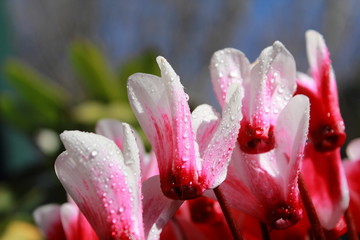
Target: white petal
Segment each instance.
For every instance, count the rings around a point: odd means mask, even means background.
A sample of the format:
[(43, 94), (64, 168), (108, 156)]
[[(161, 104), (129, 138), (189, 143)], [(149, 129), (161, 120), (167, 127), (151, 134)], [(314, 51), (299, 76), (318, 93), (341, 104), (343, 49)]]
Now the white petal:
[(163, 227), (164, 227), (184, 201), (170, 199), (164, 196), (161, 190), (159, 176), (155, 176), (143, 182), (143, 202), (144, 210), (143, 214), (144, 220), (144, 228), (146, 239), (152, 240), (153, 239), (158, 239)]
[(77, 131), (67, 131), (61, 134), (61, 139), (65, 145), (66, 151), (59, 156), (55, 164), (55, 170), (60, 180), (68, 193), (74, 200), (88, 220), (100, 238), (108, 238), (111, 236), (119, 236), (122, 234), (127, 234), (134, 237), (143, 237), (143, 231), (142, 220), (140, 174), (138, 152), (135, 139), (131, 132), (130, 128), (127, 124), (123, 124), (124, 137), (123, 142), (123, 154), (119, 149), (112, 141), (102, 136), (90, 133), (86, 133)]
[(249, 74), (250, 68), (250, 64), (248, 60), (242, 52), (238, 50), (231, 48), (225, 48), (227, 49), (220, 50), (214, 53), (211, 60), (210, 67), (210, 71), (213, 85), (218, 101), (222, 107), (225, 103), (225, 99), (228, 87), (235, 82), (242, 84), (244, 81), (248, 81)]
[[(104, 136), (114, 141), (117, 146), (118, 146), (120, 150), (123, 150), (123, 137), (124, 139), (123, 123), (119, 121), (111, 119), (102, 119), (97, 123), (96, 128), (96, 133)], [(136, 139), (137, 144), (139, 151), (140, 162), (141, 166), (142, 178), (145, 179), (149, 178), (151, 176), (158, 174), (156, 158), (154, 154), (147, 154), (140, 136), (133, 128), (132, 131)]]
[(360, 138), (359, 138), (352, 140), (348, 145), (346, 149), (346, 153), (349, 159), (349, 160), (356, 161), (360, 160)]
[(275, 156), (278, 166), (280, 175), (283, 179), (284, 183), (283, 189), (285, 190), (285, 196), (287, 192), (289, 181), (293, 184), (296, 179), (297, 173), (299, 169), (300, 160), (302, 159), (309, 126), (309, 113), (310, 109), (309, 99), (303, 95), (297, 95), (292, 98), (280, 114), (277, 121), (275, 131), (275, 137), (277, 146), (275, 149)]
[(71, 203), (65, 203), (61, 205), (60, 214), (62, 223), (67, 239), (71, 239), (71, 236), (76, 236), (77, 232), (79, 231), (78, 228), (78, 224), (79, 210), (75, 204)]
[(316, 31), (312, 30), (308, 30), (305, 35), (306, 39), (306, 44), (308, 60), (311, 70), (317, 72), (321, 69), (323, 60), (325, 55), (328, 55), (328, 52), (323, 36)]
[(198, 143), (199, 149), (200, 157), (202, 157), (204, 152), (208, 145), (210, 141), (212, 136), (217, 128), (220, 121), (220, 114), (216, 112), (216, 111), (212, 106), (205, 104), (199, 105), (201, 106), (196, 107), (192, 113), (192, 119), (193, 127), (196, 137), (196, 142)]
[[(296, 74), (295, 62), (293, 57), (285, 47), (278, 41), (271, 46), (263, 50), (251, 69), (251, 81), (245, 87), (246, 92), (243, 103), (244, 107), (244, 115), (248, 116), (248, 121), (252, 121), (256, 113), (264, 121), (267, 119), (274, 120), (289, 101), (296, 89), (296, 84), (295, 80)], [(269, 122), (273, 124), (275, 122)]]
[(208, 176), (207, 181), (208, 179), (209, 188), (214, 188), (223, 182), (226, 177), (227, 168), (238, 134), (242, 117), (241, 109), (241, 105), (243, 94), (240, 84), (236, 83), (230, 86), (228, 90), (228, 94), (222, 114), (222, 118), (216, 130), (212, 136), (207, 148), (206, 149), (203, 158), (202, 172)]

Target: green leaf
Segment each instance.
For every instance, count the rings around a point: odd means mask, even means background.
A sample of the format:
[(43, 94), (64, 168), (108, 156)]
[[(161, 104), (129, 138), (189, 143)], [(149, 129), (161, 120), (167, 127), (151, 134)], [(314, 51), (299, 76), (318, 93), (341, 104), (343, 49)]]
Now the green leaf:
[(60, 120), (61, 112), (51, 107), (46, 105), (42, 106), (31, 104), (27, 102), (19, 100), (8, 94), (2, 93), (4, 94), (0, 94), (0, 113), (4, 118), (7, 122), (14, 126), (24, 130), (32, 132), (36, 130), (36, 128), (43, 127), (48, 127), (53, 128), (58, 126)]
[(70, 58), (75, 71), (81, 78), (86, 87), (90, 94), (90, 97), (94, 97), (99, 100), (108, 101), (117, 100), (121, 99), (118, 83), (116, 82), (116, 78), (114, 74), (109, 67), (109, 66), (99, 48), (98, 48), (92, 43), (85, 40), (78, 40), (71, 45), (70, 50)]
[(63, 109), (66, 107), (68, 100), (68, 93), (44, 76), (37, 72), (22, 61), (14, 59), (10, 59), (5, 62), (4, 67), (5, 78), (7, 79), (9, 83), (15, 90), (24, 100), (24, 101), (36, 106), (36, 108), (43, 112), (53, 108), (57, 110), (59, 109)]

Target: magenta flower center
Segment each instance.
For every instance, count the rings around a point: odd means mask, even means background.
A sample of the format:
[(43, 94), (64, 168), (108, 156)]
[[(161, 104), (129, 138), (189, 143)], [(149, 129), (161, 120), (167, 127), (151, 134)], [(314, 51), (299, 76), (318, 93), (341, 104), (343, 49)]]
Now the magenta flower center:
[(275, 140), (274, 136), (273, 125), (272, 125), (267, 129), (263, 127), (258, 126), (254, 126), (249, 123), (245, 121), (241, 121), (241, 126), (240, 131), (238, 135), (238, 140), (241, 150), (246, 153), (251, 154), (258, 154), (267, 152), (271, 150), (275, 147)]

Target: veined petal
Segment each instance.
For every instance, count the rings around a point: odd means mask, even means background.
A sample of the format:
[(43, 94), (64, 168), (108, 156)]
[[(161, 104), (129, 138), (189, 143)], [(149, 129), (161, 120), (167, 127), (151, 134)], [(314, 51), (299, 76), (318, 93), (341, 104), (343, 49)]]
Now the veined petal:
[(61, 240), (66, 239), (65, 233), (62, 224), (60, 214), (60, 205), (54, 204), (49, 204), (36, 208), (33, 214), (34, 218), (34, 219), (37, 225), (41, 230), (46, 238), (46, 239), (51, 240)]
[(297, 194), (297, 177), (300, 166), (300, 162), (303, 157), (304, 149), (308, 131), (309, 123), (310, 106), (308, 98), (303, 95), (298, 95), (292, 98), (280, 114), (277, 120), (275, 131), (275, 137), (277, 145), (275, 149), (276, 160), (279, 173), (279, 177), (283, 179), (283, 186), (284, 194), (287, 198), (291, 192), (292, 197), (297, 197), (295, 191)]
[(275, 144), (273, 131), (278, 115), (288, 102), (292, 96), (296, 88), (295, 77), (296, 75), (295, 62), (292, 56), (284, 46), (280, 42), (276, 42), (270, 47), (264, 49), (252, 67), (250, 75), (251, 80), (244, 87), (246, 91), (243, 102), (243, 111), (244, 117), (242, 121), (238, 140), (241, 148), (244, 152), (252, 154), (259, 153), (263, 153), (269, 151), (274, 148)]
[(228, 95), (223, 110), (220, 122), (211, 138), (207, 148), (205, 150), (202, 159), (202, 176), (205, 180), (207, 188), (214, 188), (221, 184), (225, 180), (227, 172), (227, 168), (236, 142), (240, 126), (239, 122), (242, 120), (241, 105), (243, 94), (240, 84), (233, 84), (228, 89)]
[(212, 81), (213, 86), (218, 100), (221, 106), (223, 107), (225, 103), (225, 100), (228, 87), (233, 83), (238, 82), (236, 83), (244, 84), (244, 81), (248, 81), (249, 74), (250, 70), (250, 64), (248, 60), (242, 52), (238, 50), (231, 48), (226, 48), (218, 51), (213, 54), (210, 65), (210, 70)]
[(123, 124), (124, 132), (123, 147), (123, 152), (121, 152), (114, 142), (102, 136), (90, 133), (86, 133), (77, 131), (66, 131), (60, 135), (66, 149), (57, 159), (55, 165), (56, 172), (63, 186), (79, 207), (90, 223), (100, 239), (143, 239), (143, 234), (141, 198), (140, 173), (138, 151), (135, 139), (131, 132), (130, 128), (127, 124)]
[(143, 214), (144, 220), (144, 228), (146, 239), (152, 240), (153, 239), (158, 239), (161, 232), (163, 228), (172, 217), (184, 201), (178, 200), (173, 200), (165, 197), (161, 190), (159, 182), (159, 176), (155, 176), (150, 178), (144, 182), (142, 187), (143, 197), (143, 206), (144, 210)]
[[(123, 142), (124, 134), (122, 122), (116, 120), (110, 119), (102, 119), (97, 123), (96, 128), (96, 133), (104, 136), (114, 141), (117, 146), (118, 146), (120, 150), (123, 150)], [(137, 144), (139, 151), (141, 170), (142, 181), (144, 181), (151, 176), (158, 175), (158, 169), (156, 157), (152, 152), (149, 154), (146, 153), (144, 145), (140, 137), (136, 131), (132, 129), (132, 131), (136, 139)]]
[(178, 77), (167, 61), (162, 57), (158, 57), (157, 61), (161, 70), (162, 78), (144, 74), (135, 74), (130, 77), (128, 81), (128, 90), (130, 102), (134, 111), (154, 150), (158, 162), (162, 189), (165, 195), (174, 199), (184, 199), (193, 198), (201, 194), (204, 190), (199, 182), (198, 171), (197, 167), (198, 165), (195, 152), (195, 141), (191, 123), (190, 110), (187, 101), (189, 97), (185, 93)]
[(349, 202), (349, 192), (343, 167), (341, 161), (340, 150), (339, 148), (330, 152), (322, 153), (315, 150), (312, 145), (307, 145), (304, 161), (303, 160), (301, 171), (313, 202), (321, 224), (324, 228), (329, 230), (335, 227), (341, 217), (348, 206)]

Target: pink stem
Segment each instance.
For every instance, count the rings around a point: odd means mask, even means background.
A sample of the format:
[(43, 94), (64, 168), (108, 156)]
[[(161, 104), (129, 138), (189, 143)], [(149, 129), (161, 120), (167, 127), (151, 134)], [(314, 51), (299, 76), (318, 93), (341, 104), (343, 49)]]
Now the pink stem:
[(326, 239), (324, 231), (321, 225), (319, 220), (314, 206), (306, 186), (301, 173), (299, 173), (298, 178), (298, 185), (301, 197), (309, 220), (314, 238), (318, 240), (324, 240)]
[(219, 185), (219, 186), (213, 189), (219, 203), (223, 212), (225, 218), (227, 222), (229, 228), (231, 232), (234, 239), (235, 240), (242, 240), (243, 238), (233, 217), (228, 203)]

